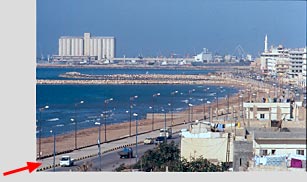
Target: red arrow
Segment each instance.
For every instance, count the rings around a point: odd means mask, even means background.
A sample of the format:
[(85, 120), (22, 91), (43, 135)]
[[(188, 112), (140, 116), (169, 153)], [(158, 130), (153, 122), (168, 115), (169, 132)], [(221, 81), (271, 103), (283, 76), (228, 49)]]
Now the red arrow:
[(3, 173), (4, 176), (19, 172), (23, 171), (28, 169), (29, 170), (29, 174), (30, 173), (40, 166), (42, 163), (36, 162), (27, 162), (27, 166), (13, 170), (9, 171)]

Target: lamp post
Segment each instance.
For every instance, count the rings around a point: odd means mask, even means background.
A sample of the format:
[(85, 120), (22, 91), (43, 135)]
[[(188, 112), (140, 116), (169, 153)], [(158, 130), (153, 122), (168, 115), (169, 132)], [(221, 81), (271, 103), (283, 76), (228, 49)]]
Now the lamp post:
[(104, 142), (108, 141), (107, 140), (107, 130), (106, 126), (107, 128), (106, 123), (106, 114), (107, 104), (113, 100), (113, 98), (109, 98), (109, 99), (104, 100), (104, 114), (101, 116), (104, 116), (104, 129), (105, 139), (104, 137), (105, 141)]
[(54, 144), (53, 153), (53, 172), (55, 172), (55, 158), (56, 149), (56, 145), (55, 141), (56, 143), (55, 136), (55, 132), (52, 130), (50, 130), (50, 133), (53, 134), (53, 146)]
[(206, 115), (205, 111), (206, 101), (205, 103), (206, 99), (206, 90), (209, 90), (209, 87), (203, 90), (204, 92), (203, 104), (203, 108), (204, 120), (206, 119)]
[[(192, 112), (189, 112), (189, 122), (192, 122), (193, 118), (193, 106), (190, 102), (188, 105), (190, 109), (188, 110)], [(190, 116), (191, 116), (191, 117), (190, 118)]]
[(154, 129), (154, 112), (155, 114), (154, 107), (154, 103), (155, 99), (154, 98), (161, 95), (159, 94), (161, 93), (155, 93), (157, 94), (153, 94), (152, 97), (152, 112), (153, 110), (152, 115), (152, 132)]
[(173, 99), (174, 95), (178, 93), (177, 89), (176, 91), (171, 92), (171, 104), (170, 102), (171, 108), (171, 129), (173, 125)]
[(84, 103), (84, 101), (81, 101), (77, 103), (74, 105), (74, 115), (75, 119), (74, 117), (75, 125), (75, 150), (77, 150), (77, 123), (76, 114), (76, 110), (77, 106)]
[(46, 109), (50, 108), (49, 107), (47, 104), (46, 106), (39, 108), (39, 120), (38, 122), (39, 126), (38, 125), (39, 131), (39, 153), (38, 151), (39, 155), (38, 153), (39, 159), (41, 156), (41, 138), (42, 126), (42, 122), (41, 124), (42, 120), (42, 116), (41, 116), (43, 111)]
[(133, 114), (133, 115), (136, 119), (135, 118), (136, 122), (136, 157), (135, 155), (136, 159), (136, 164), (138, 160), (138, 117), (137, 119), (138, 114), (136, 113)]
[(274, 91), (274, 99), (276, 96), (276, 85), (277, 84), (273, 83)]
[(256, 94), (254, 92), (252, 95), (254, 99), (253, 98), (253, 102), (256, 102)]
[(130, 116), (129, 129), (130, 127), (129, 132), (129, 136), (131, 136), (131, 125), (132, 113), (131, 109), (132, 111), (133, 103), (134, 99), (137, 99), (139, 97), (136, 95), (131, 97), (130, 96), (129, 102), (130, 100), (130, 107), (129, 105), (130, 112)]
[(243, 108), (243, 104), (241, 107), (241, 101), (242, 99), (242, 105), (243, 103), (243, 96), (241, 95), (239, 95), (239, 113), (241, 119), (242, 117), (241, 108), (242, 106)]
[(219, 111), (218, 113), (219, 109), (218, 105), (219, 103), (219, 95), (220, 89), (224, 88), (222, 87), (218, 87), (217, 94), (216, 92), (217, 96), (216, 98), (217, 102), (216, 114), (216, 118), (218, 121), (218, 115)]
[(99, 122), (94, 122), (96, 123), (94, 124), (99, 126), (98, 131), (98, 140), (97, 138), (98, 149), (99, 163), (99, 167), (100, 165), (99, 169), (101, 172), (101, 136), (100, 138), (101, 134), (100, 135), (101, 131), (101, 123)]
[(229, 111), (229, 94), (226, 95), (227, 99), (227, 113), (226, 117), (227, 119), (226, 120), (228, 121), (228, 116), (230, 112)]
[(166, 143), (167, 142), (166, 135), (167, 130), (166, 127), (166, 110), (162, 108), (162, 112), (164, 112), (164, 142)]

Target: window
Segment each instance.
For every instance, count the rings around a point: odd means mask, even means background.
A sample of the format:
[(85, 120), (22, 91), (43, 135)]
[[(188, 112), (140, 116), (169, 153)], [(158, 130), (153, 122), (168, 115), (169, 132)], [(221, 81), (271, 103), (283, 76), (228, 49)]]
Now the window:
[(266, 156), (267, 154), (267, 150), (262, 150), (261, 148), (260, 152), (260, 156)]
[(275, 155), (276, 151), (275, 149), (273, 150), (271, 150), (271, 154), (274, 155)]
[(260, 114), (260, 118), (263, 119), (265, 118), (265, 114)]
[(269, 108), (257, 108), (257, 111), (269, 111)]
[(296, 154), (299, 155), (304, 155), (304, 150), (296, 150)]

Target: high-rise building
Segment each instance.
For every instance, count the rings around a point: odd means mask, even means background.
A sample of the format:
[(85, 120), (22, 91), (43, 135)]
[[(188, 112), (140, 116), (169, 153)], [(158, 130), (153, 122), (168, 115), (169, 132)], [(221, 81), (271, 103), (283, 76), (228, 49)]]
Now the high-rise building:
[(84, 37), (78, 36), (64, 36), (60, 37), (59, 42), (59, 46), (58, 55), (55, 57), (63, 57), (73, 59), (78, 59), (86, 57), (90, 57), (96, 59), (94, 60), (111, 59), (115, 57), (115, 38), (113, 37), (102, 37), (104, 36), (91, 37), (91, 33), (84, 33)]

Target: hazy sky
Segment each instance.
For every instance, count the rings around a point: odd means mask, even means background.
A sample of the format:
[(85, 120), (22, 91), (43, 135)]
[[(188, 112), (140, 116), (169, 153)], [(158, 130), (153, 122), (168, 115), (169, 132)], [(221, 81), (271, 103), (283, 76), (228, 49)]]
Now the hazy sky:
[(232, 54), (239, 43), (247, 53), (248, 52), (256, 56), (263, 48), (264, 36), (268, 33), (269, 45), (275, 45), (282, 44), (287, 47), (304, 47), (306, 43), (306, 1), (267, 1), (219, 0), (37, 0), (37, 55), (58, 54), (58, 40), (60, 36), (83, 36), (83, 32), (89, 32), (94, 36), (116, 36), (116, 57), (123, 57), (124, 53), (127, 57), (136, 56), (141, 53), (145, 56), (156, 56), (162, 54), (168, 57), (172, 52), (182, 55), (198, 53), (205, 47), (214, 53), (227, 54)]

